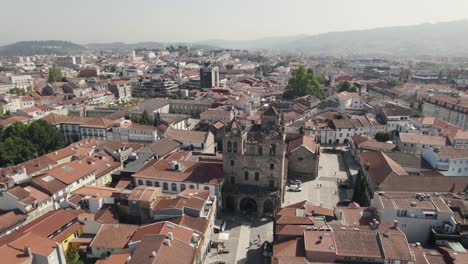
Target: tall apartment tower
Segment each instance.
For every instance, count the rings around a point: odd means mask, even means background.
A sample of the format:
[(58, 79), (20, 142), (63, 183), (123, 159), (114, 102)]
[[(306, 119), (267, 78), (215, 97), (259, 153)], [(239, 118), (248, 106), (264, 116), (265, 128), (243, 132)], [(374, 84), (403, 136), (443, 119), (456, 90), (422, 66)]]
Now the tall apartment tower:
[(215, 87), (219, 87), (219, 68), (213, 66), (208, 63), (205, 63), (200, 69), (200, 81), (201, 87), (199, 88), (206, 89), (210, 89)]
[(282, 128), (281, 119), (277, 111), (272, 106), (264, 111), (261, 120), (261, 124), (251, 124), (247, 126), (243, 124), (235, 118), (226, 125), (225, 134), (223, 140), (223, 168), (225, 176), (225, 183), (223, 187), (223, 208), (228, 211), (233, 211), (237, 213), (255, 214), (259, 216), (273, 213), (275, 209), (281, 205), (285, 188), (286, 168), (285, 156), (286, 150), (285, 135)]

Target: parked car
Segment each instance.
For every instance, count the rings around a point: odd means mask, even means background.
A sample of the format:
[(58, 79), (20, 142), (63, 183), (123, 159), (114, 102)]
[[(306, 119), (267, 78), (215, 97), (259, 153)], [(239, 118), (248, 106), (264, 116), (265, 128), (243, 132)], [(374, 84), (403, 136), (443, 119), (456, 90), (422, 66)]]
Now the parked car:
[(291, 185), (296, 185), (300, 186), (302, 185), (302, 181), (301, 181), (298, 179), (290, 179), (289, 182)]
[(294, 192), (301, 192), (302, 190), (302, 189), (300, 186), (296, 185), (290, 185), (288, 190)]

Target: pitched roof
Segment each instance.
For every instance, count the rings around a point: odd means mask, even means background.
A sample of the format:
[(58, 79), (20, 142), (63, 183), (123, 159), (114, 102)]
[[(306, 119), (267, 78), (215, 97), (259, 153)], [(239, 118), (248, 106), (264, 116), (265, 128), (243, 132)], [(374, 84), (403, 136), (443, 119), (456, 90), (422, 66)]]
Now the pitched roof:
[(313, 153), (318, 154), (320, 150), (320, 144), (316, 143), (315, 140), (315, 136), (308, 134), (306, 135), (302, 135), (288, 142), (288, 152), (292, 152), (299, 148), (299, 147), (303, 146)]
[(135, 225), (123, 224), (102, 224), (101, 227), (89, 247), (95, 248), (116, 249), (122, 249), (126, 247), (130, 239), (135, 232), (139, 227)]
[(164, 159), (162, 160), (153, 161), (137, 173), (133, 174), (132, 177), (137, 177), (164, 180), (175, 182), (200, 183), (211, 184), (219, 184), (225, 176), (222, 168), (222, 164), (217, 162), (205, 162), (183, 161), (179, 161), (180, 170), (170, 170), (170, 159)]
[[(165, 235), (155, 234), (144, 236), (143, 240), (134, 252), (130, 261), (129, 264), (152, 264), (156, 263), (161, 264), (171, 264), (176, 263), (185, 264), (189, 264), (193, 263), (197, 252), (196, 248), (175, 238), (169, 242), (171, 244), (165, 244)], [(152, 255), (154, 251), (155, 256)]]
[(445, 138), (440, 136), (420, 135), (408, 133), (400, 133), (399, 136), (399, 140), (404, 143), (417, 144), (423, 144), (435, 146), (445, 146), (446, 144), (446, 140)]
[(399, 176), (407, 176), (408, 174), (402, 167), (382, 152), (364, 152), (360, 154), (360, 159), (364, 165), (364, 169), (366, 169), (371, 184), (374, 188), (378, 186), (392, 173), (394, 173)]
[(194, 142), (203, 143), (205, 142), (209, 132), (199, 131), (172, 129), (174, 128), (169, 127), (166, 131), (164, 135), (169, 138), (180, 141), (189, 141)]

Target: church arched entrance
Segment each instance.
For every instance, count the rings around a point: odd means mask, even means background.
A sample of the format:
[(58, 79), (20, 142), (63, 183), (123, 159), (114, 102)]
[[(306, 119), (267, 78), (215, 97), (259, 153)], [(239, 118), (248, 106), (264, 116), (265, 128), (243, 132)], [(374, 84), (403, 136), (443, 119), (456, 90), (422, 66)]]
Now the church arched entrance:
[(266, 214), (273, 214), (273, 202), (269, 199), (268, 199), (264, 201), (263, 208), (263, 213)]
[(255, 200), (251, 198), (243, 198), (240, 203), (240, 211), (247, 214), (253, 214), (257, 213), (257, 204)]

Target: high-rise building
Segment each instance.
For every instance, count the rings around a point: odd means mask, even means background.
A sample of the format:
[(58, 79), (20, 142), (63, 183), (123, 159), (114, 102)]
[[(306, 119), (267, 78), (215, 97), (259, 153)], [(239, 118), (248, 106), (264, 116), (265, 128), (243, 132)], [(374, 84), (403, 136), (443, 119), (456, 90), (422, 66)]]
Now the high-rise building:
[(261, 120), (261, 124), (254, 124), (247, 126), (243, 124), (235, 118), (226, 125), (225, 134), (223, 138), (223, 167), (225, 178), (225, 183), (223, 187), (223, 208), (228, 211), (233, 211), (239, 213), (254, 213), (260, 216), (267, 214), (272, 214), (281, 203), (284, 192), (286, 172), (286, 150), (285, 135), (280, 123), (281, 118), (278, 113), (274, 108), (270, 107), (263, 114)]
[(219, 87), (219, 68), (213, 66), (206, 62), (204, 66), (200, 68), (200, 76), (201, 88), (204, 89), (210, 89), (215, 87)]

